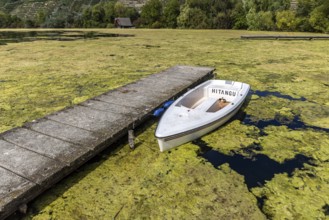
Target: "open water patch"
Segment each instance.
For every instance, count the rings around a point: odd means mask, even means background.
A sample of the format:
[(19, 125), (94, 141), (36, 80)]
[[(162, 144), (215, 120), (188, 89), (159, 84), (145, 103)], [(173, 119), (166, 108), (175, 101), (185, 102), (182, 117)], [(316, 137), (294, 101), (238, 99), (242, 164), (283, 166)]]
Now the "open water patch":
[(67, 41), (71, 41), (87, 39), (97, 39), (101, 38), (120, 37), (132, 37), (135, 35), (122, 34), (104, 33), (92, 31), (66, 31), (61, 31), (7, 31), (0, 31), (0, 45), (5, 45), (8, 43), (30, 42), (35, 41), (44, 40)]
[(209, 162), (217, 169), (224, 163), (228, 163), (231, 169), (235, 170), (239, 174), (244, 176), (245, 182), (249, 190), (255, 187), (259, 187), (263, 186), (266, 182), (271, 180), (275, 174), (283, 173), (287, 173), (291, 177), (293, 173), (296, 169), (300, 169), (304, 167), (304, 163), (312, 164), (312, 158), (301, 154), (296, 154), (294, 158), (284, 161), (284, 163), (280, 163), (270, 158), (266, 155), (257, 153), (252, 153), (246, 156), (238, 152), (232, 151), (230, 155), (225, 154), (215, 150), (202, 140), (198, 139), (192, 143), (200, 147), (200, 151), (199, 156), (203, 157)]
[[(267, 120), (254, 120), (250, 115), (243, 113), (245, 114), (240, 114), (238, 118), (244, 125), (255, 126), (261, 130), (262, 131), (265, 127), (270, 126), (286, 126), (290, 129), (295, 130), (303, 130), (310, 129), (314, 130), (319, 131), (329, 132), (329, 129), (321, 127), (308, 125), (304, 123), (298, 115), (295, 115), (292, 120), (286, 119), (283, 118), (278, 116), (273, 119)], [(263, 136), (265, 133), (261, 132)]]
[[(290, 129), (294, 130), (311, 129), (318, 131), (320, 131), (329, 132), (329, 129), (321, 127), (309, 125), (306, 124), (301, 120), (300, 115), (294, 115), (293, 117), (289, 117), (279, 113), (275, 114), (275, 116), (273, 119), (263, 120), (257, 120), (253, 117), (252, 116), (247, 114), (243, 111), (239, 111), (232, 119), (233, 120), (237, 119), (241, 121), (244, 125), (256, 126), (257, 127), (261, 130), (261, 135), (265, 135), (266, 134), (262, 131), (265, 127), (270, 126), (286, 126)], [(253, 90), (255, 91), (251, 91), (251, 94), (254, 94), (261, 97), (274, 96), (280, 98), (286, 99), (292, 101), (307, 101), (307, 99), (303, 97), (297, 98), (291, 97), (293, 96), (283, 94), (279, 92), (262, 91), (258, 90)]]
[(328, 216), (329, 216), (329, 204), (325, 204), (327, 205), (323, 206), (323, 210), (325, 215)]

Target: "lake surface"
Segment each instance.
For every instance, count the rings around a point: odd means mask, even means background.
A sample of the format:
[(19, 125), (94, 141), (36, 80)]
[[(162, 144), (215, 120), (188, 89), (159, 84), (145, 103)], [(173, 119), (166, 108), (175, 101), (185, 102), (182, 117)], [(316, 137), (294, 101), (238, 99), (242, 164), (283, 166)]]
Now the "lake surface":
[[(216, 67), (217, 78), (241, 81), (250, 84), (254, 91), (248, 105), (228, 123), (213, 132), (202, 137), (200, 141), (186, 144), (161, 154), (153, 134), (157, 124), (149, 123), (141, 133), (136, 133), (136, 149), (131, 150), (126, 142), (112, 146), (112, 151), (103, 152), (29, 204), (26, 219), (105, 219), (117, 217), (117, 219), (186, 219), (190, 218), (235, 219), (260, 219), (265, 215), (270, 219), (327, 219), (329, 214), (329, 131), (329, 108), (327, 46), (325, 41), (246, 41), (239, 38), (247, 31), (201, 30), (156, 30), (138, 29), (130, 30), (108, 29), (93, 30), (97, 32), (125, 34), (136, 36), (119, 38), (111, 37), (95, 40), (82, 36), (90, 30), (64, 32), (60, 38), (44, 32), (51, 40), (36, 43), (10, 44), (1, 47), (0, 85), (2, 89), (0, 105), (2, 131), (21, 125), (26, 121), (30, 121), (115, 88), (137, 80), (149, 74), (158, 72), (176, 64), (210, 66)], [(68, 41), (59, 44), (56, 40)]]

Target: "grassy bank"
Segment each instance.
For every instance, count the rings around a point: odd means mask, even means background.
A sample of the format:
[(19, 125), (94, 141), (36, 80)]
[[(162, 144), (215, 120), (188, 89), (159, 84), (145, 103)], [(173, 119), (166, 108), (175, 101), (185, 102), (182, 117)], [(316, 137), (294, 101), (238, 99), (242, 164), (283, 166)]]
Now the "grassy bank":
[[(329, 137), (328, 133), (329, 125), (329, 60), (328, 41), (240, 40), (240, 35), (248, 33), (242, 31), (188, 30), (95, 30), (104, 32), (133, 34), (134, 37), (103, 38), (91, 40), (63, 41), (40, 41), (11, 44), (0, 46), (1, 63), (0, 68), (0, 131), (4, 131), (68, 106), (75, 104), (114, 88), (177, 64), (211, 66), (216, 67), (217, 78), (242, 81), (250, 84), (255, 92), (245, 110), (246, 115), (242, 115), (223, 127), (204, 137), (200, 141), (218, 152), (225, 161), (216, 168), (199, 155), (202, 151), (197, 144), (189, 143), (169, 152), (159, 153), (157, 144), (153, 134), (156, 124), (150, 123), (137, 138), (138, 148), (132, 152), (126, 144), (118, 145), (115, 151), (106, 152), (57, 185), (32, 203), (26, 218), (43, 219), (104, 219), (115, 217), (119, 219), (162, 218), (186, 219), (191, 217), (211, 219), (226, 218), (257, 219), (267, 217), (275, 219), (315, 218), (326, 219), (329, 211)], [(268, 162), (279, 168), (267, 177), (254, 177), (262, 180), (257, 185), (248, 183), (249, 174), (235, 167), (234, 160), (241, 156), (251, 163), (264, 156)], [(285, 165), (302, 157), (304, 162), (285, 170)]]

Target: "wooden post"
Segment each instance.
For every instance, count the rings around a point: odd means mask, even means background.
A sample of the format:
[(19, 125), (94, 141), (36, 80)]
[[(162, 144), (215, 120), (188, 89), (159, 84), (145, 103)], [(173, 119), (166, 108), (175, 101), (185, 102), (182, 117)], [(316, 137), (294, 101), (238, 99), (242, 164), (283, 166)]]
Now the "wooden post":
[(134, 130), (130, 129), (132, 130), (128, 130), (128, 142), (131, 149), (134, 149), (135, 148), (134, 143), (134, 138), (135, 140), (134, 134)]

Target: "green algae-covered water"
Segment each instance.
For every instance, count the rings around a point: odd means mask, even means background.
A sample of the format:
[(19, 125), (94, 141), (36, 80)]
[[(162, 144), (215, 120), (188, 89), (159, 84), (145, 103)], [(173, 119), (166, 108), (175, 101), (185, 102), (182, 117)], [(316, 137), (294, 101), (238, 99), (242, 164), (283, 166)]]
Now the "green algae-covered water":
[(255, 219), (329, 219), (329, 52), (328, 41), (240, 40), (243, 31), (176, 30), (96, 30), (109, 33), (134, 35), (134, 37), (101, 38), (94, 40), (80, 40), (67, 42), (51, 41), (25, 42), (0, 46), (1, 65), (0, 70), (0, 88), (1, 132), (65, 107), (85, 100), (106, 91), (177, 64), (212, 66), (216, 67), (216, 78), (242, 81), (250, 84), (253, 90), (247, 104), (230, 122), (202, 138), (160, 154), (154, 134), (158, 119), (151, 120), (137, 130), (136, 149), (132, 151), (124, 140), (112, 146), (30, 203), (27, 214), (19, 217), (26, 219)]

